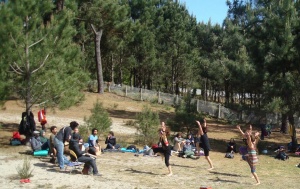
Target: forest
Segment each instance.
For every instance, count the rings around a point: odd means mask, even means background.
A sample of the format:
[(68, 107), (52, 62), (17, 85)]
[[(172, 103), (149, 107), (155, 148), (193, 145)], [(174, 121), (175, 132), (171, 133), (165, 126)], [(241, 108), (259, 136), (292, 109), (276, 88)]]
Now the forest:
[[(0, 97), (1, 101), (14, 97), (24, 100), (27, 112), (35, 104), (46, 103), (48, 107), (57, 107), (65, 109), (80, 102), (84, 97), (83, 93), (89, 81), (97, 80), (97, 92), (101, 95), (104, 91), (104, 83), (126, 85), (180, 95), (180, 89), (200, 89), (204, 92), (198, 98), (207, 99), (207, 91), (213, 91), (213, 98), (208, 100), (221, 103), (228, 107), (277, 113), (282, 115), (283, 128), (294, 124), (294, 116), (299, 114), (300, 62), (300, 0), (229, 0), (219, 3), (227, 3), (228, 13), (222, 24), (216, 24), (197, 22), (195, 17), (189, 13), (185, 5), (176, 0), (19, 0), (9, 0), (0, 4), (0, 78)], [(294, 126), (292, 139), (296, 141), (296, 131)], [(236, 95), (240, 95), (239, 101), (235, 100)]]

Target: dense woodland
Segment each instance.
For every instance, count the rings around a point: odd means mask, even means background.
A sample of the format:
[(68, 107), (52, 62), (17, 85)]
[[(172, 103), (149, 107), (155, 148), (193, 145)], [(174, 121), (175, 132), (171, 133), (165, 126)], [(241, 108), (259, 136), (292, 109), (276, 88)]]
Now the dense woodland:
[[(195, 16), (190, 14), (184, 4), (177, 0), (14, 0), (0, 4), (0, 78), (0, 97), (4, 100), (13, 95), (25, 100), (27, 112), (33, 104), (44, 103), (51, 107), (67, 108), (83, 100), (83, 94), (79, 92), (86, 88), (88, 81), (97, 80), (99, 94), (104, 92), (104, 81), (114, 83), (178, 94), (180, 88), (209, 90), (214, 92), (213, 101), (220, 102), (220, 92), (224, 92), (224, 105), (268, 111), (282, 114), (282, 125), (294, 124), (293, 116), (299, 114), (300, 62), (300, 0), (228, 0), (219, 2), (228, 4), (228, 13), (222, 25), (197, 22)], [(234, 98), (237, 94), (242, 97), (238, 102)], [(206, 99), (205, 92), (202, 98)]]

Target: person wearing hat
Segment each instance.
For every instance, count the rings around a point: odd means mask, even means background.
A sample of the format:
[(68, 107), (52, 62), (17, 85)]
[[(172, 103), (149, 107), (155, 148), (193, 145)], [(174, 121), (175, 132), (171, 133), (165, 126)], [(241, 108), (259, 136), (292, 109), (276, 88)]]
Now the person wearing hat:
[(185, 141), (185, 144), (183, 148), (184, 153), (183, 158), (187, 158), (198, 159), (199, 157), (200, 156), (195, 156), (195, 155), (192, 149), (191, 141), (188, 139)]
[(49, 148), (49, 144), (48, 141), (43, 143), (42, 143), (41, 139), (39, 135), (40, 135), (40, 131), (34, 131), (33, 133), (33, 137), (31, 137), (30, 144), (31, 142), (31, 146), (33, 151), (46, 150)]

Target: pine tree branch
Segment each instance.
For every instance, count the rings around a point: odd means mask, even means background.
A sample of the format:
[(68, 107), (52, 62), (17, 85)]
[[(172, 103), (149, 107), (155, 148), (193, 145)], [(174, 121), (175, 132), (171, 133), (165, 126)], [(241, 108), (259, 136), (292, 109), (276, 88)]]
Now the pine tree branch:
[(49, 56), (49, 55), (48, 53), (44, 60), (37, 69), (33, 70), (31, 73), (33, 74), (34, 73), (44, 66), (45, 63)]
[(16, 62), (14, 62), (14, 66), (16, 67), (19, 72), (24, 73), (24, 71), (20, 68)]
[(38, 41), (28, 46), (30, 47), (27, 48), (30, 48), (35, 45), (39, 43), (45, 39), (43, 38)]
[(92, 29), (95, 35), (97, 32), (93, 24), (90, 24)]
[(12, 65), (10, 63), (10, 66), (13, 70), (14, 72), (20, 75), (23, 75), (24, 71), (21, 69), (20, 68), (14, 61), (14, 66), (15, 64), (16, 68)]

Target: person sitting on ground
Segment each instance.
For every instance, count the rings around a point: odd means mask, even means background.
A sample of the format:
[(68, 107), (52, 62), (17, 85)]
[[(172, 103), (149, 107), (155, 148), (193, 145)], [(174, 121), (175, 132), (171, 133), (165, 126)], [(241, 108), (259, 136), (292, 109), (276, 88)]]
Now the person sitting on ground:
[(226, 153), (236, 153), (237, 152), (236, 148), (236, 144), (234, 139), (232, 137), (229, 142), (228, 144), (227, 142), (227, 148)]
[(186, 140), (189, 140), (193, 149), (195, 146), (196, 148), (193, 135), (190, 133), (187, 138)]
[(146, 145), (145, 145), (143, 149), (143, 155), (146, 156), (154, 156), (153, 149)]
[(55, 163), (57, 154), (57, 151), (54, 144), (54, 138), (57, 133), (57, 127), (55, 126), (51, 126), (50, 129), (51, 134), (49, 140), (49, 147), (52, 158), (50, 160), (51, 163)]
[(184, 147), (185, 141), (183, 137), (182, 139), (182, 133), (179, 132), (174, 139), (174, 146), (173, 150), (177, 152), (179, 152), (183, 150), (183, 145)]
[[(89, 156), (85, 152), (80, 150), (79, 143), (79, 134), (74, 134), (72, 139), (70, 140), (69, 147), (70, 150), (74, 151), (75, 155), (76, 153), (77, 159), (80, 163), (81, 162), (85, 163), (84, 167), (90, 170), (90, 169), (94, 169), (92, 171), (94, 176), (102, 176), (98, 171), (96, 164), (96, 163), (95, 159)], [(71, 156), (71, 158), (74, 162), (74, 158), (76, 157)]]
[(38, 135), (40, 135), (40, 131), (34, 131), (33, 134), (33, 138), (32, 136), (30, 141), (32, 149), (34, 151), (46, 150), (50, 147), (49, 146), (48, 142), (42, 143), (41, 140), (40, 136)]
[(79, 143), (82, 143), (83, 141), (83, 140), (79, 132), (79, 128), (77, 127), (73, 130), (72, 137), (71, 137), (72, 139), (74, 134), (78, 134), (79, 138)]
[(290, 158), (289, 157), (285, 152), (286, 151), (284, 146), (280, 146), (280, 147), (277, 151), (277, 156), (276, 154), (275, 159), (283, 160), (284, 161)]
[(91, 154), (96, 155), (98, 151), (99, 152), (100, 151), (99, 147), (100, 145), (98, 143), (98, 138), (97, 133), (98, 135), (98, 129), (94, 128), (92, 130), (92, 134), (89, 136), (88, 141), (89, 146), (88, 149), (89, 147), (88, 152)]
[(185, 143), (184, 148), (183, 146), (183, 151), (184, 153), (183, 158), (187, 158), (198, 159), (199, 157), (200, 156), (195, 156), (194, 151), (193, 153), (192, 148), (191, 142), (190, 140), (186, 140)]
[(120, 147), (120, 145), (116, 143), (116, 137), (114, 136), (114, 132), (112, 131), (110, 131), (105, 141), (105, 145), (106, 143), (107, 145), (106, 149), (119, 149)]
[(47, 142), (48, 144), (49, 140), (49, 139), (45, 137), (46, 133), (44, 130), (40, 130), (40, 139), (43, 144)]
[(14, 131), (13, 134), (12, 138), (10, 140), (10, 145), (14, 145), (13, 146), (17, 145), (21, 145), (22, 144), (22, 140), (19, 132), (18, 131)]

